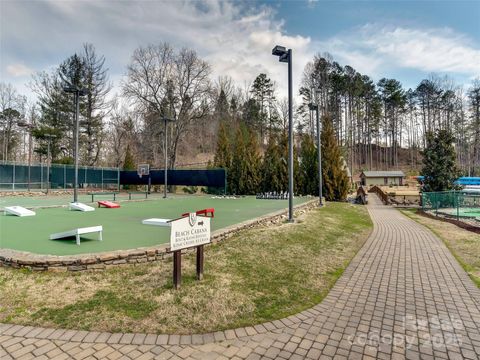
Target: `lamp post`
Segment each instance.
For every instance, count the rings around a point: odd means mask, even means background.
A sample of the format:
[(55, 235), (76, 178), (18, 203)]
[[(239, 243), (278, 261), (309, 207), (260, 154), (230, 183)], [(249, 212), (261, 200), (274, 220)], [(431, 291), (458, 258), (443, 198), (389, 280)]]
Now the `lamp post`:
[(168, 163), (167, 148), (168, 150), (167, 143), (167, 123), (168, 121), (172, 121), (174, 120), (163, 115), (162, 119), (164, 122), (164, 130), (165, 134), (164, 141), (165, 164), (164, 177), (164, 194), (163, 198), (167, 198), (167, 173)]
[(323, 205), (322, 182), (322, 165), (321, 144), (321, 139), (320, 137), (321, 133), (319, 117), (319, 112), (318, 105), (311, 103), (310, 102), (309, 107), (311, 111), (315, 110), (316, 114), (317, 140), (318, 163), (319, 179), (319, 206), (322, 207)]
[(287, 50), (285, 47), (277, 45), (272, 50), (272, 55), (279, 57), (279, 62), (284, 62), (288, 63), (288, 101), (289, 109), (288, 113), (289, 121), (288, 140), (289, 144), (289, 156), (288, 160), (289, 180), (289, 213), (288, 222), (294, 222), (293, 215), (293, 110), (293, 106), (292, 101), (293, 101), (292, 78), (292, 50), (290, 49)]
[(74, 125), (75, 129), (74, 133), (75, 141), (74, 162), (75, 166), (74, 175), (74, 202), (78, 202), (78, 162), (79, 140), (79, 97), (84, 96), (88, 93), (86, 89), (80, 89), (76, 87), (72, 86), (67, 86), (62, 89), (67, 93), (74, 93), (75, 114)]
[(51, 154), (50, 150), (51, 144), (52, 139), (56, 138), (56, 135), (50, 134), (45, 134), (44, 136), (47, 140), (47, 185), (46, 192), (48, 195), (50, 184), (50, 170), (51, 158)]

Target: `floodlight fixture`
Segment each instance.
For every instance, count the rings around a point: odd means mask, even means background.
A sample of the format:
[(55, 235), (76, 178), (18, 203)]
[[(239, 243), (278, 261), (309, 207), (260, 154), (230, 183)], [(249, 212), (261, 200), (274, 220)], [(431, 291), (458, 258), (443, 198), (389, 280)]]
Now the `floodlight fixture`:
[(63, 89), (64, 92), (69, 93), (74, 93), (78, 90), (74, 87), (70, 86), (64, 86)]
[(279, 56), (280, 56), (286, 53), (287, 51), (285, 47), (277, 45), (272, 50), (272, 55)]

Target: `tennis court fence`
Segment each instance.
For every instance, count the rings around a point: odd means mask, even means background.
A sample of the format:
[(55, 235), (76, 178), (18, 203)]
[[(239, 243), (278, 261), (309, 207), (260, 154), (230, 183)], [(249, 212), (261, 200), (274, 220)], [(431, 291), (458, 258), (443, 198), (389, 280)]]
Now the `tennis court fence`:
[[(53, 164), (49, 167), (45, 164), (33, 164), (29, 166), (23, 163), (5, 162), (0, 162), (0, 190), (11, 190), (15, 191), (28, 190), (44, 190), (48, 189), (57, 190), (68, 190), (74, 187), (75, 170), (73, 165)], [(148, 176), (139, 177), (137, 171), (122, 170), (118, 168), (78, 166), (78, 180), (79, 188), (91, 189), (120, 190), (122, 185), (146, 185), (164, 185), (164, 170), (151, 170)], [(203, 186), (222, 189), (224, 193), (226, 187), (226, 169), (197, 169), (185, 170), (172, 169), (167, 171), (168, 185)]]
[[(0, 190), (44, 190), (48, 188), (53, 189), (69, 189), (73, 188), (74, 180), (74, 165), (52, 164), (49, 168), (46, 164), (40, 163), (33, 164), (29, 166), (23, 163), (7, 162), (0, 162)], [(78, 181), (80, 187), (107, 189), (119, 189), (120, 185), (120, 168), (97, 167), (79, 166), (78, 173)]]
[(452, 218), (456, 218), (457, 220), (464, 219), (471, 219), (480, 221), (480, 192), (467, 190), (446, 191), (440, 192), (428, 192), (422, 193), (422, 210), (433, 213), (436, 215), (440, 215)]

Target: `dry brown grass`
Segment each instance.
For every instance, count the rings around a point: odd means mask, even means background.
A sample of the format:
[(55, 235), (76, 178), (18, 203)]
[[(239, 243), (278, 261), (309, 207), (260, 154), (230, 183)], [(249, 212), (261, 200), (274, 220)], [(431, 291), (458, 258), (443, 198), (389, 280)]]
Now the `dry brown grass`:
[(129, 265), (100, 272), (66, 273), (38, 273), (0, 268), (0, 322), (104, 331), (124, 331), (166, 333), (197, 333), (250, 325), (284, 317), (315, 305), (323, 299), (348, 263), (363, 244), (371, 228), (371, 223), (365, 208), (348, 204), (330, 204), (326, 207), (306, 214), (294, 224), (284, 224), (272, 227), (263, 227), (244, 231), (223, 243), (207, 247), (205, 253), (205, 278), (202, 282), (195, 281), (195, 260), (193, 255), (183, 255), (183, 284), (179, 291), (172, 290), (172, 261), (134, 266)]

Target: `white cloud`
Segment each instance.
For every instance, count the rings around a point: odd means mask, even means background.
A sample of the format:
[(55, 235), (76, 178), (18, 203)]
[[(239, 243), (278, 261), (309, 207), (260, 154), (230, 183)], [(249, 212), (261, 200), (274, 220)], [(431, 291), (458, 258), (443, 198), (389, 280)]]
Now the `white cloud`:
[(138, 2), (102, 1), (96, 2), (92, 1), (72, 2), (51, 0), (47, 2), (22, 2), (10, 3), (1, 19), (4, 24), (1, 31), (2, 52), (11, 52), (8, 56), (10, 62), (19, 62), (26, 54), (18, 48), (29, 48), (29, 58), (38, 61), (35, 70), (42, 70), (50, 65), (59, 63), (72, 53), (81, 49), (82, 42), (92, 42), (100, 54), (104, 54), (113, 79), (126, 72), (126, 67), (135, 48), (152, 43), (168, 42), (177, 47), (187, 46), (198, 51), (201, 56), (211, 63), (214, 75), (230, 75), (240, 85), (251, 82), (261, 72), (267, 73), (278, 85), (280, 95), (286, 95), (287, 71), (285, 64), (278, 63), (278, 59), (271, 55), (271, 49), (277, 44), (292, 48), (294, 52), (294, 83), (299, 84), (304, 65), (313, 55), (309, 50), (310, 38), (287, 34), (282, 20), (276, 20), (274, 10), (268, 6), (258, 6), (251, 2), (241, 3), (216, 0), (196, 2), (192, 1)]
[(384, 73), (393, 68), (401, 68), (414, 69), (426, 72), (455, 73), (474, 77), (480, 75), (480, 47), (464, 35), (457, 33), (450, 29), (445, 28), (437, 29), (426, 29), (399, 27), (382, 27), (375, 24), (367, 24), (356, 31), (352, 31), (347, 34), (338, 35), (320, 44), (335, 57), (360, 71), (370, 75), (389, 75)]
[[(177, 47), (187, 46), (194, 49), (212, 65), (214, 79), (218, 75), (229, 75), (241, 86), (251, 82), (261, 72), (265, 72), (277, 85), (279, 96), (286, 96), (287, 72), (286, 65), (270, 54), (274, 45), (282, 45), (293, 49), (294, 90), (296, 94), (305, 65), (313, 58), (314, 52), (330, 52), (341, 65), (348, 64), (363, 73), (374, 77), (391, 76), (400, 69), (413, 69), (421, 71), (460, 74), (472, 77), (480, 75), (480, 47), (465, 36), (448, 29), (431, 29), (385, 26), (370, 24), (337, 34), (326, 40), (313, 40), (309, 37), (289, 33), (283, 20), (278, 18), (273, 6), (258, 5), (253, 2), (232, 2), (216, 0), (194, 1), (75, 1), (1, 1), (0, 24), (0, 64), (10, 64), (0, 66), (0, 76), (3, 81), (10, 82), (23, 91), (24, 76), (33, 71), (45, 70), (57, 65), (87, 42), (93, 43), (99, 54), (105, 55), (111, 78), (118, 85), (135, 48), (152, 43), (168, 42)], [(28, 59), (28, 67), (23, 65)]]
[(12, 64), (8, 65), (6, 69), (7, 73), (13, 76), (14, 77), (22, 77), (27, 76), (33, 73), (33, 70), (23, 64), (19, 63), (15, 64)]

